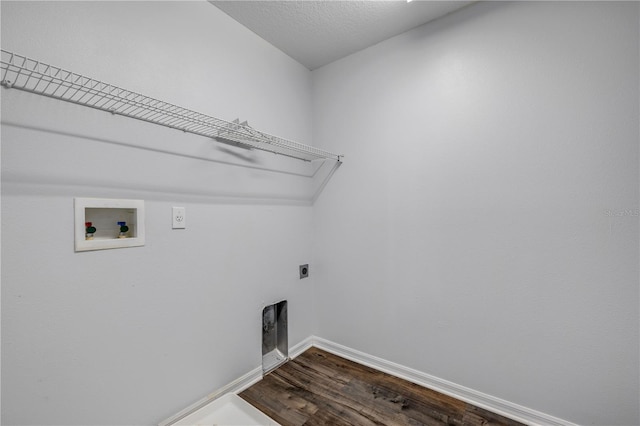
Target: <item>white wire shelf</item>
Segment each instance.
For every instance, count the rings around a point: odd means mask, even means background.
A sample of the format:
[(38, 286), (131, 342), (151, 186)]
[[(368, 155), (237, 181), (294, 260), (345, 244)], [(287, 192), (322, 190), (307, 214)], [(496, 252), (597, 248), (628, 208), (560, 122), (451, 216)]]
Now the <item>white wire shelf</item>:
[(5, 50), (1, 50), (2, 85), (8, 88), (12, 88), (69, 102), (136, 119), (242, 146), (266, 151), (307, 161), (319, 159), (331, 159), (341, 162), (343, 156), (258, 131), (249, 126), (247, 122), (241, 123), (237, 120), (230, 122), (210, 116), (156, 99), (54, 66)]

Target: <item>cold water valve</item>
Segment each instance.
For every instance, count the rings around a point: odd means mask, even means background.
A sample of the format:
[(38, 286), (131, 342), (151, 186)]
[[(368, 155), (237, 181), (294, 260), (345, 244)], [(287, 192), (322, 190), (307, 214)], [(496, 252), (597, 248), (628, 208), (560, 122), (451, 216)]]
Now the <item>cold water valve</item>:
[(118, 238), (127, 238), (127, 233), (129, 230), (129, 228), (124, 221), (119, 221), (117, 223), (119, 227), (119, 233)]

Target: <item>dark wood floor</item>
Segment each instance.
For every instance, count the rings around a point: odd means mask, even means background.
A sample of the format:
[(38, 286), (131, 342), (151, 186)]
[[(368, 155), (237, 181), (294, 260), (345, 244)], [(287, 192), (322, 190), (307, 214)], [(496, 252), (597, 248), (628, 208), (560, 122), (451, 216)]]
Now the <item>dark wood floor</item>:
[(519, 425), (522, 424), (412, 383), (339, 357), (317, 348), (312, 348), (267, 375), (264, 379), (238, 395), (284, 426), (339, 425)]

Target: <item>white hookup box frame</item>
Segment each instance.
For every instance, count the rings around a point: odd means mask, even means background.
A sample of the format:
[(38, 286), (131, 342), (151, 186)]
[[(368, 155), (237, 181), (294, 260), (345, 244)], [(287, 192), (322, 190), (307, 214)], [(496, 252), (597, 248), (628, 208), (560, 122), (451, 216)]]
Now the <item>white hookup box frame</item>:
[[(144, 246), (145, 242), (144, 200), (89, 198), (74, 198), (75, 220), (75, 252), (84, 251)], [(94, 233), (87, 234), (87, 222), (91, 222), (91, 226), (96, 228)], [(119, 222), (124, 222), (129, 229), (125, 232), (121, 232)]]

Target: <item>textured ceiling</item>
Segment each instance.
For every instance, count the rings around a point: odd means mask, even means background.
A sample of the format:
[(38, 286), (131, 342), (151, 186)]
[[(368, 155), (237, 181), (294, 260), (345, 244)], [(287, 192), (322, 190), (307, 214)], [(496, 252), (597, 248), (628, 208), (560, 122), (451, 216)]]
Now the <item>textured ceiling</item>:
[(284, 52), (311, 70), (322, 66), (442, 16), (467, 5), (472, 1), (413, 1), (409, 3), (405, 0), (383, 1), (337, 1), (333, 0), (317, 1), (310, 0), (286, 1), (226, 1), (210, 0), (211, 3), (270, 43)]

